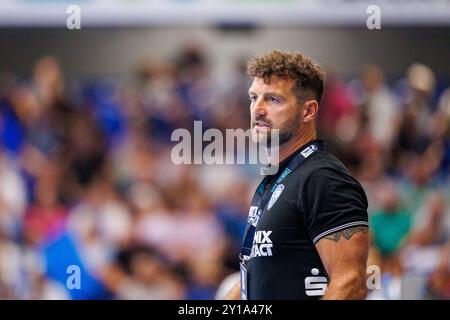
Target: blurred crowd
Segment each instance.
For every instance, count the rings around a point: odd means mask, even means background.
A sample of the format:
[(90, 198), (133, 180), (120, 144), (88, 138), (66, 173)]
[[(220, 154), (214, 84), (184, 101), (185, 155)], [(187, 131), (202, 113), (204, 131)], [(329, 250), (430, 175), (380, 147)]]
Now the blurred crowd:
[[(258, 168), (250, 165), (174, 165), (171, 161), (171, 133), (178, 128), (192, 129), (194, 120), (202, 120), (203, 128), (232, 129), (249, 127), (249, 102), (247, 92), (250, 83), (241, 60), (234, 64), (234, 77), (226, 85), (214, 83), (207, 55), (199, 47), (185, 47), (168, 59), (151, 61), (138, 66), (127, 79), (108, 77), (81, 79), (65, 75), (58, 59), (42, 56), (26, 76), (0, 71), (0, 299), (214, 299), (222, 280), (238, 270), (238, 255), (251, 196), (260, 178)], [(334, 70), (327, 70), (327, 78), (319, 118), (319, 136), (325, 140), (330, 151), (345, 163), (351, 172), (363, 185), (369, 198), (369, 214), (372, 236), (369, 263), (381, 267), (381, 290), (371, 290), (368, 299), (401, 299), (406, 291), (424, 299), (450, 299), (450, 183), (450, 89), (425, 65), (413, 63), (403, 75), (388, 79), (377, 65), (366, 65), (358, 76), (345, 78)], [(80, 277), (78, 285), (69, 285), (75, 274), (69, 266), (77, 266)]]

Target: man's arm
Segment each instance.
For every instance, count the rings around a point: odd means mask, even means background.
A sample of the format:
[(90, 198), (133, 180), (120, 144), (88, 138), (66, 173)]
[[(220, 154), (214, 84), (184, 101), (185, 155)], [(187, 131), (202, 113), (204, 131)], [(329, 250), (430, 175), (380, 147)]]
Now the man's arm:
[(327, 300), (334, 299), (365, 299), (367, 294), (366, 277), (366, 273), (369, 245), (369, 233), (367, 227), (359, 226), (354, 227), (342, 230), (324, 237), (316, 243), (316, 247), (330, 279), (327, 291), (323, 298)]
[(225, 297), (225, 300), (240, 300), (241, 298), (241, 287), (240, 280), (236, 282), (236, 283)]

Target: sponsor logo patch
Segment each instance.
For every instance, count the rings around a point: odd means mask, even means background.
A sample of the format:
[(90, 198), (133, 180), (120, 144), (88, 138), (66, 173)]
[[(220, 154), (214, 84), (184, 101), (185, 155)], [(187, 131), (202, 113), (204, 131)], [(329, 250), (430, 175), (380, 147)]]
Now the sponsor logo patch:
[(275, 203), (281, 194), (284, 189), (284, 185), (282, 184), (281, 184), (277, 186), (272, 195), (269, 201), (268, 206), (268, 210), (272, 209), (271, 208)]

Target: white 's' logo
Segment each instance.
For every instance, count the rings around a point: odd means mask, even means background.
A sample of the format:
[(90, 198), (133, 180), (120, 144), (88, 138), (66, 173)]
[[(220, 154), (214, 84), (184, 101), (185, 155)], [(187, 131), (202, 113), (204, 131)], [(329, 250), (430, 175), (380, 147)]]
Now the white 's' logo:
[(268, 211), (273, 206), (281, 194), (284, 189), (284, 185), (282, 184), (281, 184), (277, 186), (272, 195), (269, 201), (268, 206)]
[(325, 293), (327, 289), (327, 281), (328, 281), (326, 277), (324, 277), (316, 276), (319, 274), (319, 270), (316, 268), (312, 268), (311, 272), (313, 276), (312, 276), (305, 278), (305, 285), (306, 295), (309, 296), (323, 296)]

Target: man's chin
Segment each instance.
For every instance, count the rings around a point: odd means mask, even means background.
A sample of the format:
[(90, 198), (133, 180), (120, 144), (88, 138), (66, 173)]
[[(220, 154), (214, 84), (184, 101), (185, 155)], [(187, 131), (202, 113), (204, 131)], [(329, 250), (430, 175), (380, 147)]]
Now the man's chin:
[(260, 132), (254, 132), (253, 130), (252, 135), (252, 141), (257, 144), (264, 146), (270, 145), (271, 138), (270, 137), (270, 133), (268, 134), (264, 132), (258, 131)]

